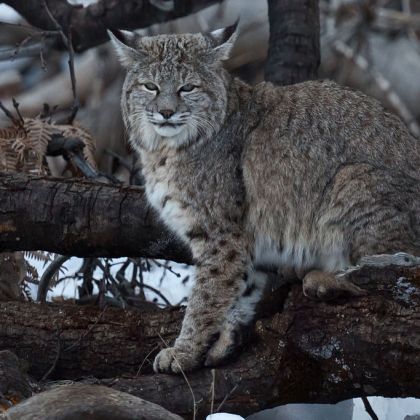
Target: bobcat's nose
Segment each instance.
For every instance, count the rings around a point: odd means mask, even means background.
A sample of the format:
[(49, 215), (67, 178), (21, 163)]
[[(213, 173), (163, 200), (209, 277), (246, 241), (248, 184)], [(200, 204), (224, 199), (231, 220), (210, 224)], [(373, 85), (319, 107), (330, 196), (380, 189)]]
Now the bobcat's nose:
[(160, 110), (159, 113), (166, 119), (170, 119), (170, 118), (175, 112), (173, 110), (169, 109), (164, 109), (166, 110)]

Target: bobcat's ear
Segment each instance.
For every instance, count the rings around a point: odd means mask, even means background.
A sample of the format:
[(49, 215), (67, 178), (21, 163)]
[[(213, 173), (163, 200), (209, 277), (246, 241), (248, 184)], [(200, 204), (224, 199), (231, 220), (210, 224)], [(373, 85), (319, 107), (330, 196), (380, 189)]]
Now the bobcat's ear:
[(239, 18), (233, 25), (223, 28), (212, 31), (208, 35), (212, 40), (214, 46), (213, 50), (216, 54), (216, 58), (220, 60), (227, 60), (230, 56), (231, 51), (236, 40), (238, 36), (238, 30)]
[(141, 57), (141, 53), (135, 49), (135, 41), (140, 37), (136, 33), (128, 31), (122, 30), (106, 30), (111, 40), (114, 47), (119, 60), (124, 67), (128, 67)]

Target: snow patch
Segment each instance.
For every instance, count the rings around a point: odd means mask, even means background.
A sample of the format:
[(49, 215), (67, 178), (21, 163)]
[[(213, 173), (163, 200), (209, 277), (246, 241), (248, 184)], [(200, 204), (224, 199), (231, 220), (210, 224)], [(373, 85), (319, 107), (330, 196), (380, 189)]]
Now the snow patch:
[(7, 5), (1, 3), (0, 8), (0, 20), (3, 22), (13, 23), (17, 23), (20, 19), (20, 15), (11, 7)]
[[(156, 261), (162, 265), (162, 268), (155, 267), (150, 271), (144, 271), (143, 274), (144, 283), (160, 291), (168, 300), (173, 306), (182, 302), (185, 298), (189, 296), (194, 282), (194, 267), (176, 263), (170, 262), (171, 270), (179, 275), (174, 274), (168, 270), (164, 270), (165, 261), (161, 260)], [(82, 279), (68, 278), (59, 282), (52, 290), (48, 292), (47, 300), (51, 301), (53, 297), (61, 297), (65, 299), (78, 299), (78, 286), (82, 284)], [(72, 277), (80, 268), (83, 261), (81, 258), (73, 257), (64, 264), (65, 274), (60, 274), (60, 278), (67, 277)], [(158, 304), (164, 304), (163, 299), (150, 290), (144, 289), (146, 300), (155, 302)], [(125, 260), (125, 258), (117, 258), (112, 261), (114, 265), (111, 268), (111, 273), (114, 277), (121, 265)], [(44, 267), (44, 263), (33, 259), (29, 259), (31, 264), (35, 266), (41, 277), (48, 264)], [(33, 284), (29, 283), (30, 291), (33, 298), (37, 296), (37, 286)], [(98, 279), (104, 274), (98, 267), (94, 273), (93, 277)], [(126, 278), (131, 278), (132, 272), (132, 264), (126, 270)], [(182, 282), (186, 276), (190, 276), (188, 282)], [(94, 294), (98, 293), (97, 287), (94, 283)]]
[(207, 416), (206, 420), (245, 420), (244, 418), (238, 415), (225, 413), (215, 413), (217, 414), (212, 414), (208, 416)]

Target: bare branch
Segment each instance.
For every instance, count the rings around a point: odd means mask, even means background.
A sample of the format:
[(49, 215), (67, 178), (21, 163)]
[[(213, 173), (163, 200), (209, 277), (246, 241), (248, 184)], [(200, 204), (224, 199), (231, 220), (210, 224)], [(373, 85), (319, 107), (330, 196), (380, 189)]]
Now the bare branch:
[(362, 396), (361, 398), (365, 408), (366, 412), (368, 413), (372, 420), (379, 420), (378, 416), (377, 416), (372, 407), (367, 397), (366, 396)]
[(4, 113), (11, 121), (14, 124), (18, 124), (18, 121), (8, 109), (0, 102), (0, 108)]
[(76, 80), (74, 68), (74, 51), (72, 39), (72, 30), (71, 25), (68, 29), (68, 34), (65, 33), (62, 27), (51, 12), (47, 4), (46, 0), (42, 0), (42, 4), (45, 11), (48, 16), (54, 25), (55, 28), (60, 35), (64, 44), (67, 48), (69, 57), (68, 61), (71, 83), (72, 88), (73, 102), (72, 106), (71, 113), (66, 123), (71, 125), (77, 113), (80, 105), (77, 95), (76, 86)]
[[(44, 31), (37, 28), (25, 25), (5, 22), (0, 22), (0, 26), (18, 27), (31, 33), (23, 39), (15, 48), (9, 48), (0, 50), (0, 61), (7, 60), (12, 60), (16, 58), (29, 57), (35, 56), (39, 54), (41, 57), (41, 62), (43, 65), (43, 60), (42, 53), (46, 46), (52, 45), (54, 39), (60, 32), (53, 30), (49, 31), (49, 30)], [(40, 38), (40, 41), (32, 43), (29, 45), (25, 45), (35, 38)]]
[(42, 46), (41, 43), (35, 43), (18, 49), (16, 48), (9, 48), (0, 50), (0, 61), (10, 60), (14, 59), (18, 57), (20, 58), (25, 57), (33, 57), (39, 54)]
[[(172, 20), (195, 12), (201, 9), (221, 2), (221, 0), (197, 0), (193, 2), (189, 0), (174, 0), (174, 10), (166, 11), (155, 2), (135, 0), (115, 1), (101, 0), (87, 7), (73, 6), (65, 0), (48, 0), (47, 4), (50, 11), (63, 30), (67, 34), (71, 31), (75, 50), (79, 52), (100, 44), (108, 40), (106, 28), (132, 29), (143, 28), (156, 23)], [(18, 12), (31, 24), (44, 30), (56, 30), (55, 25), (46, 11), (39, 8), (39, 0), (5, 0), (4, 3), (12, 7)], [(66, 41), (62, 40), (61, 47), (65, 46)]]

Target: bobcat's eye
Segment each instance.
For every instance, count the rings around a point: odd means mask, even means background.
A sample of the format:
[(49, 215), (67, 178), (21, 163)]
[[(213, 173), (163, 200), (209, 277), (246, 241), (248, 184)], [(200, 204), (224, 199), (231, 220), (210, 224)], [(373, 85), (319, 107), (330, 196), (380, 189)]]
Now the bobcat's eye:
[(146, 89), (146, 90), (154, 92), (158, 92), (159, 90), (159, 89), (155, 84), (151, 83), (145, 83), (144, 86)]
[(198, 87), (192, 84), (187, 84), (183, 86), (179, 89), (179, 92), (191, 92), (197, 88)]

